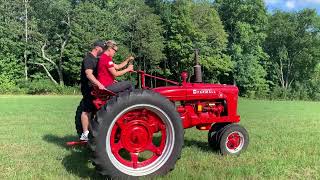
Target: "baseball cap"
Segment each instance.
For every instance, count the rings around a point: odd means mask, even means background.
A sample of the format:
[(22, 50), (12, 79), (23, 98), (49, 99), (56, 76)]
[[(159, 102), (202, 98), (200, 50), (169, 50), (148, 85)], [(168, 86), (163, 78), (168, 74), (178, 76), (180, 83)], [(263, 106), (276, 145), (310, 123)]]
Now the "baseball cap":
[(102, 48), (103, 49), (107, 48), (106, 47), (106, 42), (101, 40), (98, 40), (94, 42), (93, 45), (94, 47), (98, 47), (97, 46)]

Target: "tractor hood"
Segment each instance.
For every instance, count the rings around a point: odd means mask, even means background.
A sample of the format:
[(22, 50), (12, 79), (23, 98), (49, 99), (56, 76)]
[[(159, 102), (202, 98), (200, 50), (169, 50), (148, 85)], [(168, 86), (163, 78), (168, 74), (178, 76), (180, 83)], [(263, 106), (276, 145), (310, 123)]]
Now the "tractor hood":
[(157, 92), (164, 96), (173, 101), (190, 100), (221, 99), (225, 99), (228, 95), (233, 95), (233, 97), (238, 98), (238, 89), (236, 86), (232, 85), (211, 84), (195, 83), (185, 83), (181, 86), (170, 86), (154, 88), (153, 91)]

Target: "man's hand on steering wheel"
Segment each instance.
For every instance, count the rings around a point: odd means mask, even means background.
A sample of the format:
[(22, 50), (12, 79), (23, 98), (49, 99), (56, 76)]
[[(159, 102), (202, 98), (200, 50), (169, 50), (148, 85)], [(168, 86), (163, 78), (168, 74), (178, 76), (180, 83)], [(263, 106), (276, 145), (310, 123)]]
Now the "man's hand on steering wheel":
[(133, 64), (134, 58), (133, 56), (130, 56), (126, 59), (128, 59), (128, 64), (130, 64), (128, 65)]
[(127, 68), (129, 72), (132, 72), (134, 70), (133, 65), (134, 64), (129, 64)]

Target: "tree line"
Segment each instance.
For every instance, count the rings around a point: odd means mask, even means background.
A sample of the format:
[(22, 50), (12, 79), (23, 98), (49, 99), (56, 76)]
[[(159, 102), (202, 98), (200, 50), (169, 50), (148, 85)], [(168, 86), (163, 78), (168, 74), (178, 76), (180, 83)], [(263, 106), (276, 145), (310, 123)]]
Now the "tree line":
[(319, 16), (315, 10), (305, 9), (298, 12), (286, 12), (280, 11), (268, 12), (264, 0), (217, 0), (213, 1), (205, 0), (120, 0), (0, 0), (0, 91), (15, 89), (24, 84), (46, 80), (61, 87), (71, 86), (76, 87), (79, 83), (81, 62), (86, 53), (90, 50), (92, 43), (98, 39), (115, 39), (119, 44), (119, 51), (115, 59), (116, 63), (132, 53), (136, 57), (135, 68), (144, 70), (151, 74), (176, 79), (182, 70), (187, 70), (192, 73), (194, 50), (199, 48), (204, 81), (212, 83), (234, 84), (239, 87), (241, 95), (249, 97), (307, 99), (320, 100), (320, 46), (319, 31), (320, 23)]

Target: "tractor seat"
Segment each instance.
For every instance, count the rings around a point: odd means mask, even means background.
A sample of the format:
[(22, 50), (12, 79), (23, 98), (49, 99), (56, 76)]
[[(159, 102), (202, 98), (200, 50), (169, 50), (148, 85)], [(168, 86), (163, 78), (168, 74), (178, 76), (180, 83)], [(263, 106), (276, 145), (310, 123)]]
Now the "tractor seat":
[(107, 100), (111, 97), (116, 95), (117, 94), (107, 89), (101, 90), (96, 87), (94, 87), (93, 91), (91, 93), (94, 97), (93, 103), (96, 109), (99, 110), (103, 105), (107, 103)]

